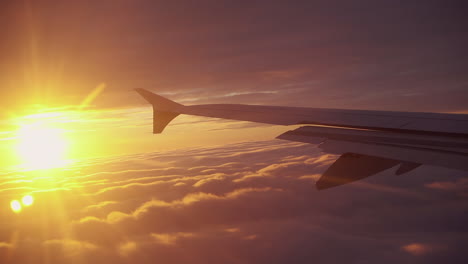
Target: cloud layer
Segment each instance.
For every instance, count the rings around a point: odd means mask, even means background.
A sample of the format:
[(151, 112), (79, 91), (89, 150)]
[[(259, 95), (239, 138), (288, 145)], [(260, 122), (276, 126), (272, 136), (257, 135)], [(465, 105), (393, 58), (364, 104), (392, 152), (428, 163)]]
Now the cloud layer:
[[(0, 184), (0, 201), (3, 206), (3, 212), (0, 217), (0, 259), (5, 263), (152, 263), (156, 260), (161, 263), (309, 263), (315, 261), (322, 263), (352, 262), (421, 263), (462, 263), (466, 258), (466, 252), (462, 247), (468, 243), (466, 173), (425, 166), (403, 176), (394, 176), (391, 170), (362, 181), (321, 192), (315, 190), (314, 181), (336, 157), (321, 154), (315, 146), (272, 140), (240, 143), (218, 147), (179, 150), (92, 160), (75, 164), (70, 169), (42, 172), (13, 172), (3, 175)], [(33, 194), (35, 203), (18, 214), (8, 209), (10, 199), (18, 199), (27, 194)]]

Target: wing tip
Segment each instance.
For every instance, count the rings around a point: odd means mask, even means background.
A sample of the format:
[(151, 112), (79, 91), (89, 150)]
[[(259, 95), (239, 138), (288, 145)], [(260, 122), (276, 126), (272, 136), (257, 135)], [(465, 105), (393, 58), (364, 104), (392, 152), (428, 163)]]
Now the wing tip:
[(148, 102), (153, 105), (154, 109), (158, 110), (167, 111), (177, 111), (177, 109), (183, 105), (169, 99), (160, 95), (154, 93), (148, 90), (141, 88), (135, 88), (134, 90), (139, 94)]
[(160, 134), (170, 122), (180, 114), (180, 107), (184, 106), (180, 104), (142, 88), (135, 88), (134, 90), (138, 93), (148, 102), (153, 105), (153, 134)]

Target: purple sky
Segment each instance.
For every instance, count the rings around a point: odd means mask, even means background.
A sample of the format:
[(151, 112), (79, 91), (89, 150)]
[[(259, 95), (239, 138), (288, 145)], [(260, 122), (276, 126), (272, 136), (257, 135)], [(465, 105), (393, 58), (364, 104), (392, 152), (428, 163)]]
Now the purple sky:
[(94, 102), (99, 107), (117, 107), (142, 103), (130, 90), (135, 87), (144, 87), (190, 103), (223, 102), (310, 106), (336, 108), (355, 108), (412, 111), (466, 111), (468, 94), (467, 63), (468, 59), (464, 1), (373, 1), (93, 1), (78, 1), (74, 3), (59, 1), (1, 1), (1, 75), (2, 104), (21, 109), (26, 103), (41, 103), (49, 105), (78, 104), (98, 84), (107, 83), (107, 91)]
[[(321, 153), (316, 146), (272, 139), (289, 128), (203, 118), (178, 117), (161, 135), (151, 135), (151, 108), (132, 89), (138, 87), (149, 89), (184, 104), (231, 103), (409, 111), (468, 112), (468, 40), (465, 1), (370, 1), (210, 1), (109, 1), (7, 1), (0, 1), (0, 100), (2, 107), (0, 127), (0, 263), (233, 263), (466, 263), (468, 238), (468, 176), (466, 172), (423, 166), (402, 176), (394, 176), (394, 168), (358, 182), (319, 192), (314, 189), (314, 182), (337, 157)], [(71, 157), (79, 160), (65, 167), (47, 170), (23, 171), (5, 169), (13, 160), (20, 137), (15, 129), (35, 121), (63, 130)], [(47, 115), (18, 116), (37, 104), (60, 109)], [(10, 209), (10, 202), (33, 194), (34, 204), (16, 213)], [(87, 107), (74, 109), (98, 86), (106, 88)]]

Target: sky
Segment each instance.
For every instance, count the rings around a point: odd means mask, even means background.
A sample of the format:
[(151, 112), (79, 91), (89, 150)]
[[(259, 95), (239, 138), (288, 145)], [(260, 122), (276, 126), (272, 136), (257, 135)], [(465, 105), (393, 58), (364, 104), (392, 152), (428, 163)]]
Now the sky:
[[(132, 89), (145, 88), (183, 104), (226, 103), (426, 112), (468, 113), (468, 36), (465, 32), (467, 4), (462, 1), (387, 1), (381, 0), (333, 1), (182, 1), (48, 1), (7, 0), (0, 2), (0, 196), (0, 259), (2, 263), (151, 263), (156, 259), (162, 263), (285, 263), (336, 262), (369, 263), (386, 260), (390, 263), (461, 263), (466, 258), (468, 179), (467, 173), (425, 166), (402, 176), (394, 176), (391, 170), (357, 183), (322, 192), (315, 191), (313, 183), (336, 157), (322, 154), (314, 145), (305, 145), (272, 139), (291, 128), (195, 117), (179, 116), (159, 135), (152, 135), (152, 108)], [(32, 204), (23, 203), (20, 199), (28, 195), (34, 198)], [(22, 209), (11, 210), (14, 199)]]

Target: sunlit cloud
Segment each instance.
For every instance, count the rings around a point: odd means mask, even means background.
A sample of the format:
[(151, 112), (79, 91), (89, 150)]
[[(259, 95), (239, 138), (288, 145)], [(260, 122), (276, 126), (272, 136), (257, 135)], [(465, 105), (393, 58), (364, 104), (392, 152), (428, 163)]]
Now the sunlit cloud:
[[(435, 243), (419, 243), (426, 247), (410, 246), (409, 237), (415, 241), (433, 241), (440, 235), (421, 231), (440, 228), (440, 220), (432, 221), (434, 213), (450, 216), (450, 219), (463, 219), (461, 214), (467, 205), (448, 206), (452, 201), (438, 189), (429, 188), (425, 185), (445, 179), (444, 174), (426, 180), (424, 167), (419, 175), (417, 171), (404, 180), (410, 189), (401, 186), (402, 178), (393, 176), (391, 172), (324, 192), (315, 192), (314, 183), (334, 157), (320, 154), (316, 146), (277, 140), (239, 143), (218, 147), (194, 148), (118, 156), (80, 161), (66, 168), (56, 169), (47, 174), (36, 172), (8, 173), (0, 184), (0, 202), (7, 207), (14, 199), (22, 209), (16, 213), (10, 208), (0, 219), (6, 223), (0, 230), (28, 230), (28, 235), (38, 237), (36, 242), (27, 242), (25, 233), (19, 233), (13, 244), (11, 236), (0, 233), (0, 241), (4, 241), (6, 251), (14, 244), (13, 259), (20, 260), (20, 253), (33, 247), (50, 250), (50, 254), (63, 256), (62, 260), (92, 258), (115, 262), (128, 262), (153, 253), (166, 260), (180, 261), (182, 254), (174, 252), (190, 252), (194, 258), (206, 259), (208, 252), (219, 259), (230, 260), (232, 255), (242, 255), (245, 261), (251, 260), (250, 252), (265, 254), (263, 245), (272, 245), (279, 259), (285, 243), (276, 243), (285, 239), (289, 244), (302, 243), (315, 244), (319, 253), (329, 248), (348, 248), (351, 242), (380, 253), (382, 249), (391, 250), (397, 259), (416, 256), (421, 257), (431, 254), (445, 254), (433, 245), (429, 251), (427, 246)], [(35, 220), (33, 216), (42, 215), (54, 228), (44, 228), (44, 222)], [(226, 255), (209, 250), (214, 246), (224, 246)], [(443, 243), (457, 245), (457, 241), (445, 235)], [(431, 204), (429, 211), (420, 205), (438, 199), (437, 205)], [(29, 194), (35, 200), (29, 207), (25, 201)], [(456, 230), (456, 223), (447, 228), (447, 233)], [(358, 213), (352, 209), (356, 206), (363, 208)], [(382, 235), (392, 237), (378, 242)], [(454, 178), (463, 181), (461, 175)]]
[(402, 246), (402, 250), (406, 252), (415, 256), (421, 256), (426, 255), (432, 252), (443, 249), (441, 248), (443, 247), (439, 246), (430, 244), (418, 243), (413, 243), (409, 244)]
[(4, 242), (0, 242), (0, 248), (4, 248), (9, 249), (13, 247), (13, 245), (9, 243)]
[(99, 248), (97, 246), (91, 243), (83, 241), (81, 241), (66, 239), (58, 240), (60, 239), (56, 239), (54, 240), (50, 240), (44, 241), (43, 245), (50, 248), (53, 247), (57, 247), (61, 249), (67, 257), (76, 257), (81, 255), (86, 252), (93, 251), (97, 250)]
[(119, 255), (126, 257), (128, 257), (137, 250), (137, 246), (136, 242), (132, 241), (127, 241), (118, 246), (118, 251)]
[(163, 244), (166, 245), (176, 245), (177, 240), (181, 238), (192, 237), (196, 235), (192, 233), (179, 232), (175, 232), (177, 233), (152, 233), (151, 235), (157, 243)]

